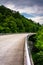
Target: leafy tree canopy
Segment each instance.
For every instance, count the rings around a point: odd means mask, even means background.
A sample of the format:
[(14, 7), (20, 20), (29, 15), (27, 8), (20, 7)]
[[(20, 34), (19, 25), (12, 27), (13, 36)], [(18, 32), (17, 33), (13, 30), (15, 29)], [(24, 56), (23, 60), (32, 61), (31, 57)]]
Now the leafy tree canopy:
[(6, 7), (2, 5), (1, 7), (0, 5), (0, 33), (11, 33), (24, 32), (37, 32), (40, 26), (41, 25), (37, 23), (33, 23), (35, 22), (31, 20), (26, 18), (17, 11), (18, 12), (8, 9), (10, 8), (6, 8)]

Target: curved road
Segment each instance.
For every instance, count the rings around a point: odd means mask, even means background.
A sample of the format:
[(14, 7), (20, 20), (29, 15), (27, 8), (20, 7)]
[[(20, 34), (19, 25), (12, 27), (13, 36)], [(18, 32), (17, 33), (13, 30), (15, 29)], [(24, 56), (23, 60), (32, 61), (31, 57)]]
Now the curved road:
[(6, 35), (0, 36), (0, 65), (23, 65), (24, 61), (23, 63), (24, 57), (24, 48), (25, 38), (27, 35), (31, 35), (29, 34), (13, 34), (11, 35)]
[(0, 38), (0, 65), (24, 65), (24, 49), (25, 39), (27, 36), (28, 34), (29, 36), (33, 34), (34, 33), (26, 33), (24, 34), (17, 34), (5, 35), (1, 35)]

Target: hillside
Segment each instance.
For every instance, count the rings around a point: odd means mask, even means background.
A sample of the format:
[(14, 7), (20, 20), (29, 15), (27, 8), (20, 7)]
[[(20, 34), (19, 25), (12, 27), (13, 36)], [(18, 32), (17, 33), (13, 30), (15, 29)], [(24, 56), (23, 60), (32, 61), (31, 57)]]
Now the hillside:
[[(43, 25), (39, 30), (36, 36), (35, 37), (36, 39), (34, 43), (32, 54), (34, 62), (35, 65), (43, 65)], [(36, 62), (36, 60), (37, 60), (37, 61)]]
[(40, 24), (38, 23), (36, 23), (31, 20), (26, 18), (18, 12), (11, 10), (2, 5), (1, 7), (0, 5), (0, 33), (13, 33), (26, 32), (37, 32), (40, 26)]

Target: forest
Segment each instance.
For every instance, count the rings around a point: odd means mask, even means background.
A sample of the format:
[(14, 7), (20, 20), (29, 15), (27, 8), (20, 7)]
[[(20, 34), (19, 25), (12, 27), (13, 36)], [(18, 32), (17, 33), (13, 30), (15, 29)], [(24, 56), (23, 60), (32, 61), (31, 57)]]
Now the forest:
[(0, 33), (18, 33), (31, 32), (37, 32), (39, 28), (41, 25), (38, 23), (36, 23), (30, 19), (28, 19), (26, 18), (17, 11), (9, 10), (11, 9), (4, 7), (6, 6), (1, 5), (3, 6), (0, 6)]

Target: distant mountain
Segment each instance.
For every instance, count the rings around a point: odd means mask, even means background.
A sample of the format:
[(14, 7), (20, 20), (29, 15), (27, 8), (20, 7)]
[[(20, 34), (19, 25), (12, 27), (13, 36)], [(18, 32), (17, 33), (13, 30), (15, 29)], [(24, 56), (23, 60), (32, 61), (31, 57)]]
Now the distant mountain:
[(35, 23), (35, 22), (31, 20), (26, 18), (17, 11), (9, 10), (11, 9), (4, 7), (6, 6), (1, 5), (3, 6), (0, 6), (0, 33), (17, 33), (21, 32), (19, 33), (28, 32), (37, 32), (40, 26), (40, 24), (39, 23)]

